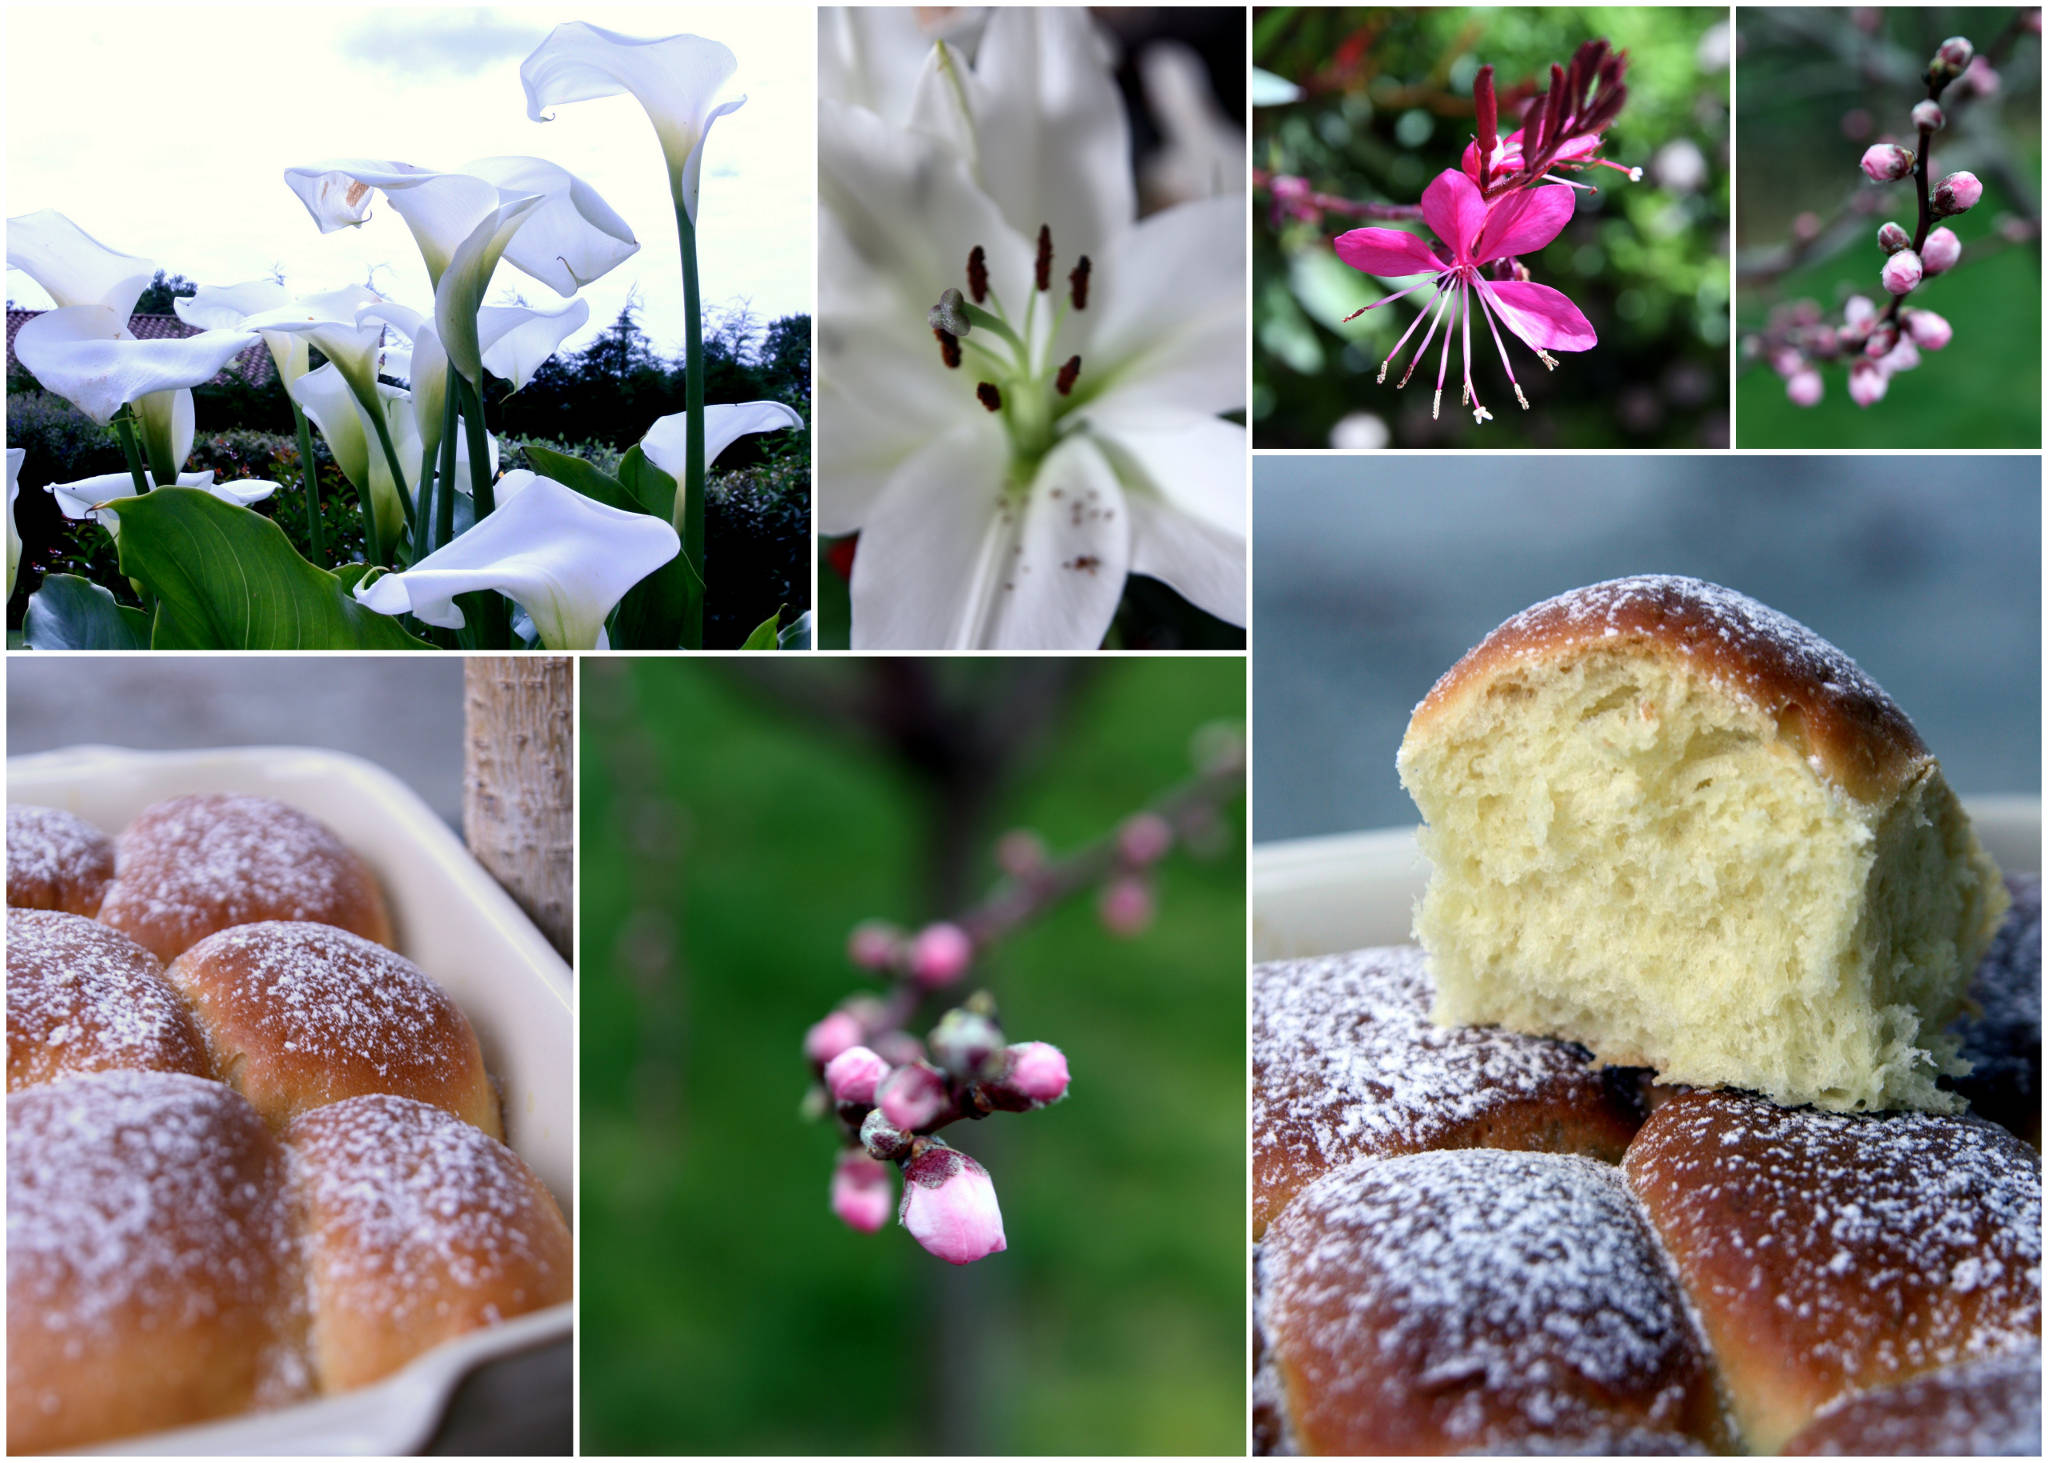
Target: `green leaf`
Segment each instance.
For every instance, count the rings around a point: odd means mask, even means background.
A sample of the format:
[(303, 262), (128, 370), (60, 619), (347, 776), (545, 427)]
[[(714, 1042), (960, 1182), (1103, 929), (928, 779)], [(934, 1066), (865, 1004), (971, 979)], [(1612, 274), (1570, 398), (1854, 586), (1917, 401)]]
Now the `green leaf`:
[(49, 574), (29, 600), (23, 623), (23, 643), (31, 649), (102, 650), (144, 650), (150, 647), (150, 618), (141, 610), (120, 605), (107, 589), (75, 575)]
[(619, 468), (619, 480), (637, 499), (645, 511), (673, 522), (676, 480), (646, 457), (640, 446), (636, 444), (623, 455)]
[(779, 622), (786, 606), (779, 606), (777, 611), (755, 629), (739, 649), (745, 651), (777, 650)]
[(636, 512), (648, 511), (627, 489), (622, 483), (583, 459), (528, 443), (524, 450), (533, 472), (561, 483), (593, 500), (623, 511)]
[(812, 612), (808, 610), (799, 615), (780, 631), (778, 638), (778, 648), (782, 650), (810, 650), (812, 638)]
[[(524, 450), (534, 471), (608, 506), (658, 517), (662, 522), (671, 522), (675, 484), (671, 477), (647, 460), (636, 445), (621, 459), (619, 479), (611, 478), (585, 460), (529, 444)], [(679, 556), (639, 583), (625, 596), (610, 622), (611, 645), (616, 649), (675, 649), (678, 645), (693, 573)]]
[(155, 595), (158, 602), (152, 644), (158, 649), (429, 649), (394, 620), (361, 607), (338, 576), (315, 567), (297, 554), (277, 525), (256, 512), (221, 501), (196, 488), (162, 488), (108, 505), (121, 517), (120, 569)]

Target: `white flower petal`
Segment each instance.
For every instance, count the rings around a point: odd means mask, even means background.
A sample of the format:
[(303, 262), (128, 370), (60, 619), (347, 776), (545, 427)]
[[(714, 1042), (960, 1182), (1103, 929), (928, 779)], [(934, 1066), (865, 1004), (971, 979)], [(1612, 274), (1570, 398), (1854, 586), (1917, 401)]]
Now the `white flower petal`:
[(95, 240), (63, 214), (47, 209), (7, 220), (7, 264), (22, 271), (49, 293), (58, 308), (90, 305), (103, 306), (118, 316), (124, 326), (139, 297), (153, 279), (156, 267), (152, 260), (115, 251)]
[(1082, 382), (1095, 385), (1098, 401), (1123, 405), (1167, 405), (1211, 414), (1242, 409), (1246, 399), (1246, 200), (1242, 195), (1199, 200), (1150, 216), (1119, 238), (1093, 271), (1101, 302), (1071, 321), (1086, 328)]
[(514, 599), (531, 615), (544, 645), (555, 650), (596, 648), (607, 616), (633, 586), (676, 556), (681, 544), (670, 524), (646, 514), (624, 512), (599, 504), (552, 480), (538, 477), (520, 485), (483, 521), (403, 574), (387, 574), (355, 589), (356, 598), (371, 609), (393, 615), (411, 612), (430, 625), (460, 629), (464, 619), (453, 598), (474, 590), (496, 590)]
[[(75, 520), (93, 518), (115, 536), (119, 534), (119, 515), (98, 505), (135, 496), (135, 481), (129, 472), (118, 472), (66, 483), (46, 485), (63, 514)], [(216, 484), (214, 471), (180, 474), (175, 486), (201, 489), (223, 501), (246, 507), (271, 495), (279, 487), (275, 483), (251, 479)]]
[(1234, 423), (1192, 412), (1098, 413), (1091, 421), (1123, 483), (1131, 519), (1131, 571), (1160, 579), (1204, 611), (1237, 626), (1246, 624), (1247, 489), (1245, 428)]
[[(803, 427), (801, 415), (783, 403), (765, 400), (747, 403), (708, 405), (705, 409), (705, 463), (707, 471), (716, 458), (741, 435)], [(687, 412), (659, 417), (639, 443), (647, 458), (682, 485), (686, 479), (686, 446)]]
[(181, 471), (189, 457), (196, 433), (196, 417), (193, 393), (188, 387), (175, 390), (143, 394), (133, 402), (146, 463), (167, 455), (175, 470)]
[(484, 215), (454, 252), (436, 287), (435, 329), (448, 358), (468, 381), (481, 387), (483, 367), (478, 315), (493, 272), (509, 241), (542, 200), (536, 196), (514, 199)]
[(267, 338), (274, 334), (301, 336), (318, 348), (362, 398), (373, 389), (379, 366), (379, 353), (384, 337), (383, 312), (397, 308), (364, 286), (348, 286), (339, 289), (294, 298), (244, 317), (242, 328), (260, 332)]
[(877, 6), (824, 7), (819, 13), (819, 92), (822, 97), (868, 109), (896, 126), (908, 122), (920, 75), (933, 48), (932, 38), (923, 30), (918, 11), (909, 7)]
[(15, 505), (19, 490), (19, 471), (25, 459), (25, 449), (9, 448), (6, 452), (7, 482), (6, 527), (6, 600), (12, 598), (22, 551), (22, 544), (16, 527)]
[(322, 233), (362, 224), (367, 219), (378, 187), (406, 187), (436, 175), (432, 170), (389, 160), (348, 159), (290, 168), (284, 174), (286, 183), (305, 205)]
[(15, 340), (16, 358), (48, 389), (69, 400), (102, 425), (108, 423), (121, 406), (149, 393), (194, 386), (208, 381), (241, 351), (257, 343), (254, 333), (219, 330), (181, 339), (125, 340), (127, 315), (99, 305), (63, 307), (43, 313), (21, 325)]
[(520, 66), (531, 120), (546, 121), (546, 109), (575, 101), (625, 94), (633, 95), (647, 113), (657, 133), (676, 192), (693, 224), (696, 219), (702, 152), (712, 121), (743, 104), (744, 96), (719, 103), (716, 96), (738, 67), (730, 50), (718, 42), (687, 34), (649, 40), (626, 36), (582, 22), (560, 23)]
[[(538, 369), (559, 349), (563, 340), (588, 323), (589, 304), (579, 297), (553, 312), (524, 307), (490, 306), (479, 309), (478, 332), (483, 364), (491, 373), (512, 382), (514, 391), (524, 388)], [(436, 339), (435, 354), (445, 365), (446, 358)], [(521, 240), (532, 225), (531, 220), (519, 230)]]
[[(186, 323), (201, 329), (241, 329), (250, 317), (290, 304), (292, 294), (278, 281), (266, 279), (229, 286), (200, 286), (194, 296), (173, 299), (174, 312)], [(261, 331), (262, 337), (276, 366), (280, 378), (288, 382), (310, 370), (309, 344), (304, 337), (289, 332)]]
[(288, 384), (286, 389), (319, 430), (343, 475), (361, 492), (368, 490), (371, 430), (353, 392), (332, 361)]
[(512, 156), (481, 159), (465, 164), (461, 172), (481, 177), (497, 186), (505, 197), (540, 196), (544, 201), (527, 219), (503, 255), (508, 262), (566, 297), (612, 270), (640, 248), (630, 227), (589, 184), (556, 164), (534, 157)]

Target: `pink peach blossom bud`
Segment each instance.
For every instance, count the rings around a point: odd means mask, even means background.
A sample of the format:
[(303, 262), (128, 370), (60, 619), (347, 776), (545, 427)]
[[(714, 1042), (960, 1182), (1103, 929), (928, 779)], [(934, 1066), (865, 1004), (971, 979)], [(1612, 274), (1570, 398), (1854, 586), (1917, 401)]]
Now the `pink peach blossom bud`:
[(1796, 406), (1811, 407), (1819, 403), (1824, 393), (1823, 379), (1817, 371), (1808, 368), (1796, 372), (1787, 380), (1786, 387), (1788, 397)]
[(1910, 338), (1900, 338), (1891, 350), (1877, 362), (1888, 377), (1903, 371), (1915, 369), (1921, 364), (1918, 348)]
[(1959, 73), (1968, 67), (1975, 57), (1974, 47), (1968, 38), (1960, 36), (1952, 36), (1941, 43), (1934, 58), (1936, 66), (1952, 75)]
[(909, 965), (913, 978), (926, 988), (939, 988), (952, 984), (964, 974), (971, 962), (973, 951), (971, 939), (959, 926), (944, 922), (931, 925), (919, 932), (912, 943)]
[(1910, 175), (1914, 164), (1913, 151), (1894, 143), (1877, 143), (1865, 150), (1859, 165), (1872, 182), (1896, 181)]
[(926, 1054), (923, 1043), (910, 1033), (899, 1029), (884, 1032), (871, 1039), (870, 1046), (892, 1069), (922, 1060)]
[(1966, 171), (1958, 171), (1943, 178), (1934, 189), (1931, 201), (1936, 216), (1951, 216), (1968, 211), (1980, 201), (1982, 196), (1982, 184), (1974, 174)]
[(912, 1142), (912, 1136), (890, 1122), (878, 1106), (867, 1113), (860, 1128), (859, 1141), (870, 1156), (881, 1161), (901, 1160), (908, 1153)]
[(1782, 377), (1788, 378), (1800, 371), (1805, 366), (1805, 360), (1798, 350), (1787, 346), (1776, 349), (1771, 356), (1771, 365), (1773, 370)]
[(1952, 337), (1952, 328), (1945, 318), (1931, 311), (1923, 310), (1913, 310), (1905, 313), (1905, 326), (1915, 344), (1925, 350), (1940, 350), (1948, 344)]
[(1173, 829), (1165, 819), (1156, 813), (1147, 811), (1136, 814), (1126, 820), (1118, 830), (1117, 844), (1120, 855), (1129, 864), (1143, 866), (1155, 863), (1170, 850), (1173, 840)]
[(858, 1150), (850, 1150), (842, 1154), (835, 1168), (831, 1185), (831, 1205), (834, 1213), (851, 1228), (867, 1233), (877, 1232), (886, 1221), (892, 1202), (889, 1166)]
[(1017, 879), (1027, 878), (1041, 871), (1047, 861), (1047, 851), (1043, 840), (1032, 830), (1019, 828), (1008, 831), (999, 838), (995, 850), (996, 862), (1003, 872)]
[(969, 1156), (935, 1141), (907, 1165), (899, 1221), (926, 1250), (953, 1265), (966, 1265), (1006, 1248), (1001, 1215), (992, 1181), (986, 1170)]
[(1870, 298), (1859, 295), (1850, 297), (1844, 304), (1844, 319), (1852, 326), (1867, 326), (1876, 317), (1876, 307)]
[(1885, 263), (1881, 272), (1881, 282), (1886, 291), (1894, 295), (1904, 295), (1919, 285), (1923, 276), (1923, 268), (1920, 256), (1908, 248), (1892, 255)]
[(1067, 1061), (1060, 1049), (1047, 1043), (1033, 1041), (1014, 1045), (1009, 1048), (1009, 1067), (1007, 1085), (1039, 1104), (1049, 1104), (1058, 1101), (1066, 1095), (1070, 1079)]
[(920, 1063), (899, 1067), (888, 1075), (877, 1090), (878, 1103), (881, 1111), (891, 1124), (908, 1134), (930, 1123), (946, 1105), (947, 1096), (944, 1078), (934, 1067)]
[(1938, 103), (1932, 100), (1923, 100), (1913, 105), (1911, 118), (1916, 128), (1930, 132), (1941, 130), (1945, 124), (1945, 119), (1942, 109)]
[(1952, 268), (1959, 260), (1961, 252), (1960, 241), (1953, 231), (1944, 226), (1933, 229), (1928, 235), (1920, 252), (1924, 275), (1930, 276), (1941, 274)]
[(1983, 56), (1977, 56), (1966, 69), (1959, 80), (1959, 85), (1977, 95), (1986, 97), (1994, 95), (2001, 89), (2001, 77)]
[(1863, 353), (1873, 359), (1881, 358), (1895, 348), (1899, 337), (1899, 331), (1896, 324), (1889, 322), (1881, 322), (1871, 329), (1863, 348)]
[(1867, 408), (1883, 397), (1886, 392), (1888, 380), (1886, 373), (1877, 363), (1867, 360), (1858, 360), (1851, 366), (1848, 385), (1849, 396), (1858, 406)]
[(944, 1013), (929, 1035), (929, 1046), (939, 1066), (960, 1077), (975, 1077), (995, 1053), (1003, 1049), (1005, 1042), (999, 1025), (985, 1015), (963, 1008), (955, 1008)]
[(1887, 222), (1880, 227), (1877, 236), (1878, 245), (1887, 254), (1892, 254), (1911, 247), (1911, 234), (1896, 222)]
[(859, 968), (876, 971), (888, 970), (897, 964), (903, 933), (895, 926), (883, 921), (869, 920), (857, 925), (849, 935), (847, 950), (849, 961)]
[(827, 1064), (846, 1050), (858, 1044), (864, 1035), (858, 1018), (844, 1011), (834, 1011), (808, 1029), (804, 1043), (805, 1054), (812, 1062), (822, 1065)]
[(1137, 877), (1120, 877), (1110, 881), (1104, 888), (1098, 901), (1098, 914), (1106, 930), (1114, 936), (1131, 937), (1140, 934), (1150, 925), (1156, 911), (1152, 891), (1144, 879)]
[(874, 1103), (876, 1086), (889, 1070), (888, 1064), (876, 1053), (865, 1046), (856, 1045), (842, 1052), (827, 1064), (824, 1071), (824, 1080), (835, 1101), (869, 1106)]

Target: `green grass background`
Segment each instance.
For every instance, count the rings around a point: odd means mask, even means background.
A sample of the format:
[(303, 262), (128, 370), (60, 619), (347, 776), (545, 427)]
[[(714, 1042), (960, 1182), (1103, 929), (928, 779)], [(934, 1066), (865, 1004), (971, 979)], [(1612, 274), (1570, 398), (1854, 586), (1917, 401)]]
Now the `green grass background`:
[[(834, 1136), (796, 1112), (808, 1080), (798, 1048), (805, 1028), (857, 984), (842, 955), (846, 931), (861, 917), (919, 918), (919, 792), (890, 762), (844, 735), (799, 723), (702, 662), (659, 660), (585, 668), (582, 772), (581, 1163), (582, 1448), (591, 1452), (826, 1454), (929, 1451), (941, 1444), (990, 1453), (1239, 1453), (1245, 1435), (1245, 906), (1241, 808), (1230, 809), (1228, 853), (1208, 863), (1176, 853), (1163, 869), (1158, 923), (1134, 941), (1111, 940), (1086, 901), (1070, 904), (1003, 947), (983, 969), (1012, 1037), (1062, 1045), (1075, 1075), (1070, 1099), (1055, 1108), (960, 1129), (958, 1145), (989, 1164), (1003, 1203), (1009, 1250), (961, 1271), (931, 1258), (894, 1225), (870, 1237), (843, 1228), (826, 1207)], [(1239, 659), (1104, 662), (1063, 725), (1011, 789), (998, 826), (1031, 825), (1059, 852), (1085, 841), (1189, 771), (1189, 735), (1204, 721), (1243, 721), (1245, 667)], [(1004, 668), (983, 660), (944, 666), (970, 686)], [(809, 664), (819, 683), (865, 674), (858, 662)]]

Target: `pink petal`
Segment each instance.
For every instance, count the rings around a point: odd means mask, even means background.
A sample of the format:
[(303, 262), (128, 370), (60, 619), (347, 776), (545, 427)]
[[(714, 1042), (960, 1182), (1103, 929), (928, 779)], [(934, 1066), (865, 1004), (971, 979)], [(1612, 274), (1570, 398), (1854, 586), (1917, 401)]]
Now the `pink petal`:
[(1572, 217), (1575, 206), (1575, 190), (1567, 186), (1553, 185), (1516, 191), (1499, 200), (1489, 212), (1474, 249), (1474, 258), (1481, 263), (1500, 258), (1536, 252), (1550, 243)]
[(1580, 352), (1597, 345), (1597, 337), (1589, 321), (1567, 297), (1555, 289), (1534, 283), (1483, 281), (1479, 284), (1507, 327), (1532, 348)]
[(1460, 171), (1451, 168), (1440, 173), (1426, 189), (1421, 201), (1424, 219), (1451, 251), (1455, 262), (1471, 262), (1470, 247), (1481, 231), (1487, 216), (1486, 204), (1476, 185)]
[(1582, 133), (1569, 137), (1553, 154), (1553, 161), (1576, 161), (1589, 156), (1598, 150), (1601, 145), (1601, 136), (1597, 133)]
[(1344, 262), (1371, 275), (1393, 278), (1440, 271), (1441, 266), (1426, 242), (1417, 235), (1396, 229), (1370, 227), (1352, 230), (1335, 238), (1334, 249)]

